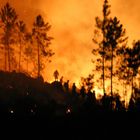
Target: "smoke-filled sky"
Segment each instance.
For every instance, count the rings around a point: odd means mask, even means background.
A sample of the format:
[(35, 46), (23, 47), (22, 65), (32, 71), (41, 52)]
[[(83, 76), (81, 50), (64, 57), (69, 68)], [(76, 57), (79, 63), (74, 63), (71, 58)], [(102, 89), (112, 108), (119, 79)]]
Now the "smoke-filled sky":
[[(44, 16), (45, 20), (49, 22), (52, 26), (50, 33), (51, 36), (54, 37), (51, 47), (56, 54), (52, 57), (52, 62), (48, 64), (46, 71), (45, 79), (50, 80), (53, 78), (53, 72), (57, 69), (62, 77), (62, 74), (65, 79), (69, 79), (71, 81), (75, 81), (79, 80), (81, 76), (87, 76), (92, 70), (93, 64), (90, 62), (93, 57), (91, 52), (93, 47), (95, 46), (92, 41), (95, 24), (95, 16), (102, 16), (102, 10), (103, 0), (7, 0), (15, 8), (20, 18), (24, 20), (27, 25), (31, 25), (36, 15), (41, 14)], [(110, 0), (109, 2), (111, 5), (111, 16), (117, 16), (126, 29), (129, 37), (129, 45), (135, 39), (139, 39), (140, 35), (139, 25), (140, 19), (139, 8), (140, 10), (140, 2), (137, 0)], [(0, 0), (0, 7), (7, 2), (6, 0)]]

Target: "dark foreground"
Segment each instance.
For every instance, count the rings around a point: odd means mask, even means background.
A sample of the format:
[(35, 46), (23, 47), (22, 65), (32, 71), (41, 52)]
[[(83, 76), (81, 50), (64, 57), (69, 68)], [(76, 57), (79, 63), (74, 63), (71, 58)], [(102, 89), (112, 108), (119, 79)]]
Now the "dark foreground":
[(124, 113), (117, 112), (111, 113), (113, 112), (103, 113), (91, 113), (91, 112), (87, 114), (67, 114), (66, 116), (56, 117), (50, 117), (45, 114), (43, 115), (45, 116), (32, 116), (25, 118), (21, 116), (3, 116), (0, 121), (2, 132), (1, 134), (8, 138), (10, 137), (25, 138), (30, 138), (35, 139), (33, 138), (42, 139), (113, 139), (122, 139), (131, 138), (135, 139), (137, 136), (139, 139), (140, 115), (139, 113), (122, 112)]
[[(113, 97), (105, 95), (100, 101), (96, 100), (94, 92), (85, 93), (84, 88), (79, 91), (77, 91), (75, 86), (69, 89), (68, 83), (66, 83), (55, 81), (52, 84), (44, 82), (42, 78), (38, 79), (32, 78), (21, 73), (16, 73), (0, 72), (0, 137), (8, 138), (12, 139), (16, 137), (19, 139), (23, 138), (25, 139), (47, 139), (51, 140), (55, 138), (56, 139), (70, 139), (72, 140), (83, 139), (87, 140), (92, 139), (116, 139), (120, 140), (132, 136), (131, 139), (135, 139), (136, 136), (140, 137), (140, 101), (138, 98), (135, 103), (131, 100), (128, 110), (124, 107), (124, 103), (120, 101), (119, 95)], [(115, 108), (113, 109), (112, 103), (116, 104)]]

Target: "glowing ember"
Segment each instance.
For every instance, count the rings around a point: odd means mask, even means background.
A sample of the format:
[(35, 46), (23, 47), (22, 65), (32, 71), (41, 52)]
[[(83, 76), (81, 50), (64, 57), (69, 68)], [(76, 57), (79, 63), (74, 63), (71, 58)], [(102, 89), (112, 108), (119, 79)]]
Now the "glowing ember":
[(71, 113), (71, 109), (69, 107), (66, 111), (66, 114), (70, 114)]
[(12, 114), (15, 112), (12, 110), (9, 112)]

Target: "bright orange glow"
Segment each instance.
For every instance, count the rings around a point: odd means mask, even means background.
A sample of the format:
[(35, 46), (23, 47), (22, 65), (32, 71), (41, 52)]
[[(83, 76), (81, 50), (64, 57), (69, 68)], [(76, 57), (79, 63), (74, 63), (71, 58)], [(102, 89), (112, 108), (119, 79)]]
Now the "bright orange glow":
[[(29, 27), (32, 23), (36, 15), (41, 13), (45, 18), (52, 26), (50, 33), (50, 35), (54, 37), (54, 39), (51, 46), (55, 54), (52, 58), (52, 62), (48, 64), (46, 69), (44, 71), (44, 76), (45, 80), (49, 81), (53, 81), (53, 73), (56, 69), (59, 71), (60, 77), (63, 76), (66, 80), (68, 79), (72, 82), (76, 82), (76, 87), (80, 87), (79, 80), (80, 82), (80, 77), (84, 77), (88, 75), (92, 71), (93, 65), (91, 62), (93, 56), (91, 52), (95, 46), (92, 41), (95, 22), (95, 16), (101, 16), (102, 12), (102, 7), (103, 1), (95, 0), (36, 0), (21, 0), (23, 1), (15, 0), (1, 0), (0, 6), (6, 3), (5, 2), (9, 1), (16, 10), (20, 18), (24, 20)], [(129, 37), (129, 44), (131, 45), (132, 41), (140, 36), (140, 31), (136, 28), (139, 28), (140, 16), (139, 12), (140, 4), (139, 0), (110, 0), (109, 2), (111, 5), (112, 16), (116, 16), (120, 19), (124, 26), (127, 30), (127, 34)], [(102, 95), (102, 90), (95, 87), (94, 90)]]
[(97, 99), (100, 99), (103, 95), (103, 90), (98, 88), (99, 87), (95, 87), (93, 90), (95, 91), (95, 95)]

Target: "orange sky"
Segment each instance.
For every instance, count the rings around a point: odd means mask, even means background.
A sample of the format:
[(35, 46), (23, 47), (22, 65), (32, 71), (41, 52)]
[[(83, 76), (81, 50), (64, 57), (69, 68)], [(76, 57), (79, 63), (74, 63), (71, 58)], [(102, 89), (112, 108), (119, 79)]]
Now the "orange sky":
[[(48, 66), (46, 70), (47, 75), (44, 78), (48, 80), (52, 80), (53, 76), (53, 72), (57, 69), (62, 77), (62, 74), (65, 79), (69, 79), (71, 81), (75, 81), (79, 80), (81, 76), (87, 76), (91, 72), (93, 64), (91, 62), (92, 56), (91, 52), (94, 45), (92, 41), (93, 34), (95, 22), (95, 16), (101, 16), (102, 12), (102, 8), (103, 0), (8, 0), (11, 4), (16, 10), (20, 18), (24, 20), (29, 26), (33, 21), (33, 20), (37, 14), (41, 13), (45, 18), (52, 26), (50, 33), (54, 38), (51, 46), (55, 53), (55, 56), (53, 56), (52, 61)], [(134, 39), (138, 39), (140, 35), (139, 27), (140, 17), (139, 11), (140, 5), (138, 0), (110, 0), (112, 14), (111, 12), (111, 16), (116, 16), (120, 19), (124, 26), (127, 30), (127, 35), (129, 36), (130, 44)], [(0, 5), (4, 5), (7, 0), (0, 0)]]

